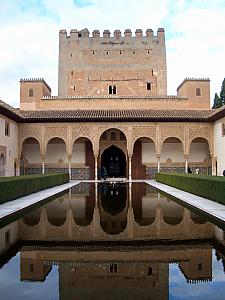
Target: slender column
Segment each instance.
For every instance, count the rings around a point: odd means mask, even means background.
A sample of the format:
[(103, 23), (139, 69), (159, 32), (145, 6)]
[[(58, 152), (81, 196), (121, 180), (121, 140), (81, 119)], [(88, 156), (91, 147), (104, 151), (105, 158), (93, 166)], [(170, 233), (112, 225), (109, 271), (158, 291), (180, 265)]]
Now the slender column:
[(185, 160), (185, 173), (188, 173), (188, 156), (184, 156)]
[(41, 155), (42, 165), (42, 174), (45, 174), (45, 155)]
[(128, 169), (129, 177), (129, 181), (133, 180), (132, 179), (132, 172), (131, 174), (132, 170), (132, 164), (131, 166), (132, 155), (130, 155), (128, 156), (129, 162), (129, 171)]
[(212, 166), (212, 175), (216, 175), (216, 157), (212, 156), (211, 160)]
[(157, 155), (157, 170), (159, 174), (160, 171), (160, 155)]
[(99, 180), (98, 179), (98, 156), (95, 156), (95, 181)]
[(71, 179), (71, 163), (72, 155), (68, 155), (68, 167), (69, 179)]

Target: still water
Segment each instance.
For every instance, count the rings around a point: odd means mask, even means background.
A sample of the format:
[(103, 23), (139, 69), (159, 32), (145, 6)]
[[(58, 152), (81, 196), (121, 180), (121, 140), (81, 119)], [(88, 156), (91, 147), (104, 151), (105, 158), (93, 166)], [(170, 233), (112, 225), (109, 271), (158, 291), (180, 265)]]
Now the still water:
[(201, 216), (183, 207), (148, 185), (143, 183), (123, 184), (84, 184), (77, 185), (67, 193), (26, 214), (20, 218), (16, 216), (9, 224), (0, 229), (0, 299), (50, 299), (72, 300), (139, 299), (145, 300), (158, 299), (180, 299), (225, 299), (225, 244), (223, 223), (219, 227)]

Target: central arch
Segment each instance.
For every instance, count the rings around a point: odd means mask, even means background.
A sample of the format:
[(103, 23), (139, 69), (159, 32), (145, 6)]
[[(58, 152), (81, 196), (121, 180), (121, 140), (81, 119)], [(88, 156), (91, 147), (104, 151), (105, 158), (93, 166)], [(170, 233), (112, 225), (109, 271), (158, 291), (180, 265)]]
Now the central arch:
[[(126, 156), (122, 150), (116, 146), (114, 145), (113, 145), (104, 150), (104, 151), (101, 156), (101, 169), (103, 173), (102, 175), (109, 177), (126, 177)], [(104, 169), (106, 169), (106, 174), (104, 174)]]

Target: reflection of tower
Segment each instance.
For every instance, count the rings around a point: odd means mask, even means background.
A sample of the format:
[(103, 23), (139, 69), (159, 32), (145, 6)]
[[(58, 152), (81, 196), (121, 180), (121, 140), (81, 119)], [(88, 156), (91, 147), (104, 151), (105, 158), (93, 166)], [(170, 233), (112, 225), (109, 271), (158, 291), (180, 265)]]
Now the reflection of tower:
[(181, 271), (189, 283), (195, 283), (203, 281), (211, 281), (212, 279), (212, 251), (211, 247), (207, 247), (197, 250), (198, 249), (193, 249), (193, 251), (189, 251), (189, 255), (188, 260), (187, 262), (181, 262), (179, 263), (179, 267)]
[(24, 251), (26, 252), (21, 252), (21, 261), (20, 265), (21, 269), (20, 273), (21, 275), (21, 281), (44, 281), (51, 270), (52, 268), (51, 266), (44, 263), (34, 255), (34, 257), (32, 251)]
[(61, 300), (83, 299), (87, 300), (92, 299), (104, 300), (108, 298), (113, 299), (129, 299), (131, 300), (140, 298), (143, 300), (156, 299), (164, 300), (168, 299), (168, 293), (169, 267), (168, 263), (138, 262), (132, 262), (103, 261), (98, 263), (93, 261), (89, 263), (59, 263), (59, 275), (60, 297)]

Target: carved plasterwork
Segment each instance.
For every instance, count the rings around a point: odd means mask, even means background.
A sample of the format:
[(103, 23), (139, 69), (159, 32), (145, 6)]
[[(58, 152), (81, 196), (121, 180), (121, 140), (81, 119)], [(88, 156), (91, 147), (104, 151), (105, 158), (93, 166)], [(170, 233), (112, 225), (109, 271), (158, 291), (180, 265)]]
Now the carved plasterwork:
[(21, 145), (22, 145), (24, 141), (28, 138), (33, 138), (37, 139), (40, 144), (42, 143), (42, 134), (41, 127), (33, 126), (24, 126), (20, 128), (20, 137)]

